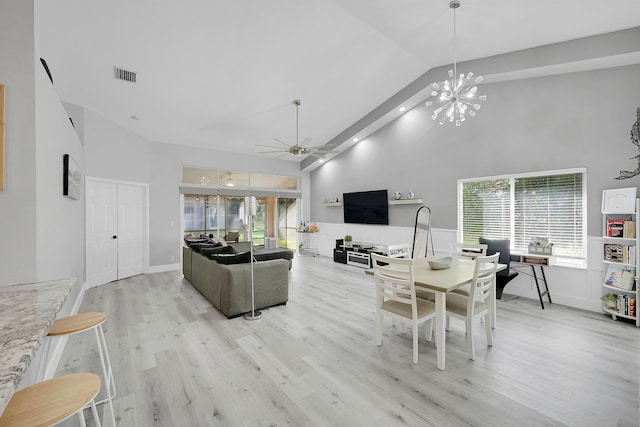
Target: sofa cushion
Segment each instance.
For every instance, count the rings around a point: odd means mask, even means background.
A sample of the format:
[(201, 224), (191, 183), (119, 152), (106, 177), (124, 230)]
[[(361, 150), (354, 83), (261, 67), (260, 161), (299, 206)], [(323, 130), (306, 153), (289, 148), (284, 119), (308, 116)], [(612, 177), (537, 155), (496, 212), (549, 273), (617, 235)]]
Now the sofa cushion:
[(199, 252), (206, 256), (210, 256), (216, 254), (237, 254), (237, 253), (233, 247), (229, 246), (225, 246), (219, 245), (220, 246), (216, 246), (208, 248), (201, 248)]
[(251, 263), (251, 252), (245, 252), (237, 254), (211, 254), (210, 258), (221, 264), (229, 265), (232, 264), (236, 264)]
[(202, 252), (200, 251), (204, 248), (214, 248), (215, 246), (215, 244), (208, 242), (204, 242), (206, 243), (192, 243), (190, 246), (190, 248), (197, 252)]

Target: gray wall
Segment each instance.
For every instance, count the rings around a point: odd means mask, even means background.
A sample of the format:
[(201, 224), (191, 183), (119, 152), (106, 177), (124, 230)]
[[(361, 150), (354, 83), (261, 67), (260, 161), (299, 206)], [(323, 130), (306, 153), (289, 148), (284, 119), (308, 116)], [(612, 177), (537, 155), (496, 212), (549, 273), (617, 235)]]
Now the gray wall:
[[(423, 103), (311, 173), (311, 218), (316, 222), (343, 223), (341, 208), (325, 208), (319, 204), (325, 198), (341, 197), (342, 192), (382, 189), (407, 193), (410, 187), (433, 210), (433, 228), (457, 229), (457, 211), (456, 188), (457, 179), (516, 173), (582, 167), (587, 167), (588, 203), (588, 235), (601, 236), (600, 204), (602, 189), (637, 186), (640, 177), (619, 181), (613, 179), (621, 169), (633, 170), (637, 165), (637, 160), (628, 160), (639, 152), (630, 142), (629, 132), (636, 118), (636, 108), (640, 106), (640, 65), (622, 67), (486, 84), (480, 90), (489, 97), (476, 117), (468, 120), (460, 127), (439, 125), (430, 119), (430, 113)], [(390, 225), (409, 226), (414, 222), (415, 206), (390, 206)]]
[(34, 23), (37, 15), (37, 2), (21, 0), (3, 0), (0, 5), (0, 82), (6, 86), (5, 141), (5, 188), (0, 194), (0, 284), (22, 283), (76, 277), (77, 283), (62, 313), (69, 313), (84, 281), (84, 200), (74, 201), (62, 195), (63, 154), (71, 153), (82, 169), (84, 157), (81, 145), (39, 60), (37, 27)]
[(180, 235), (180, 203), (179, 186), (182, 180), (182, 166), (224, 169), (299, 176), (308, 182), (308, 174), (300, 171), (297, 163), (201, 148), (189, 147), (150, 141), (125, 129), (94, 112), (75, 106), (67, 110), (84, 130), (84, 139), (87, 176), (123, 181), (145, 183), (149, 185), (149, 263), (151, 267), (171, 265), (179, 262), (182, 239)]

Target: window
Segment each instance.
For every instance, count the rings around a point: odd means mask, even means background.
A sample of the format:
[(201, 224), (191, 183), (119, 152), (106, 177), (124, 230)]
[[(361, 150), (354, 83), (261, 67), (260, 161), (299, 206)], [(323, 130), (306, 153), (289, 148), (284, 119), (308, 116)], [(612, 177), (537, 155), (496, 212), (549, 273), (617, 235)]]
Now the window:
[(492, 238), (509, 238), (513, 250), (527, 252), (529, 242), (535, 238), (546, 238), (554, 245), (555, 255), (565, 258), (586, 259), (586, 171), (582, 169), (569, 170), (513, 175), (490, 178), (471, 179), (458, 181), (459, 229), (464, 243), (477, 243), (479, 237)]

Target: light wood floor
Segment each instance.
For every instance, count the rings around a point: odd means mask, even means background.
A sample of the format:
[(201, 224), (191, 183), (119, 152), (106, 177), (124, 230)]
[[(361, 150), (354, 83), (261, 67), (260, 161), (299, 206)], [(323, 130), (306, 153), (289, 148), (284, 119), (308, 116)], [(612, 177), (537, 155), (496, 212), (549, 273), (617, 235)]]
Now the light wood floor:
[[(477, 360), (469, 361), (464, 342), (464, 325), (452, 319), (452, 331), (447, 333), (447, 370), (436, 369), (436, 348), (421, 336), (419, 365), (411, 364), (411, 333), (386, 321), (382, 347), (375, 346), (374, 296), (372, 278), (361, 269), (333, 263), (328, 257), (296, 257), (290, 274), (289, 304), (264, 310), (262, 320), (228, 319), (210, 305), (178, 272), (143, 275), (87, 290), (81, 311), (105, 311), (108, 316), (105, 330), (118, 388), (115, 404), (118, 426), (556, 426), (639, 426), (640, 329), (602, 315), (551, 304), (544, 312), (536, 301), (521, 298), (498, 302), (498, 322), (492, 349), (487, 347), (483, 328), (476, 328)], [(89, 370), (99, 373), (93, 335), (81, 334), (69, 338), (57, 374)], [(75, 418), (63, 425), (77, 426)]]

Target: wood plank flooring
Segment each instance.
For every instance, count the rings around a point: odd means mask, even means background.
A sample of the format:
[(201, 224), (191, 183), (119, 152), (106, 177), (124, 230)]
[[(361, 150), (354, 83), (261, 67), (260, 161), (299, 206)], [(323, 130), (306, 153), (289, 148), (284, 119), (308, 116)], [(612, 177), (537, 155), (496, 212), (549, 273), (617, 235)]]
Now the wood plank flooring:
[[(138, 276), (88, 290), (80, 311), (105, 311), (109, 317), (104, 327), (117, 385), (115, 408), (118, 426), (511, 426), (639, 426), (640, 329), (603, 315), (550, 304), (542, 311), (537, 301), (520, 298), (499, 303), (493, 348), (487, 347), (483, 327), (476, 328), (476, 361), (468, 360), (463, 323), (451, 319), (452, 331), (447, 333), (447, 370), (436, 369), (436, 347), (421, 335), (419, 365), (412, 365), (412, 334), (386, 319), (382, 347), (375, 345), (374, 296), (372, 278), (357, 268), (334, 263), (329, 257), (296, 257), (290, 275), (289, 304), (263, 310), (263, 319), (250, 322), (241, 317), (229, 320), (212, 307), (177, 271)], [(79, 334), (69, 338), (57, 374), (85, 371), (100, 372), (93, 334)], [(76, 418), (61, 425), (76, 426)]]

